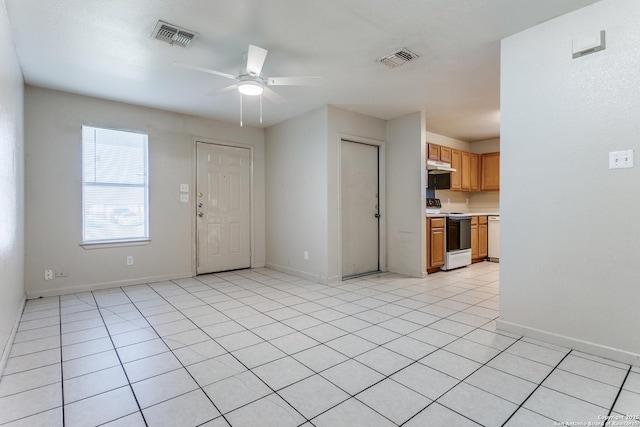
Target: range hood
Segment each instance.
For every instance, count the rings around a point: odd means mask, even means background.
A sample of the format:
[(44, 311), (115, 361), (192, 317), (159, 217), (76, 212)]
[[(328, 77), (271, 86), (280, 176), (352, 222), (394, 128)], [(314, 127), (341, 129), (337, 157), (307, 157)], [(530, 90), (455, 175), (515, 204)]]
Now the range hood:
[(433, 174), (456, 172), (456, 169), (452, 168), (450, 164), (448, 163), (437, 161), (431, 160), (427, 160), (427, 167), (428, 173)]

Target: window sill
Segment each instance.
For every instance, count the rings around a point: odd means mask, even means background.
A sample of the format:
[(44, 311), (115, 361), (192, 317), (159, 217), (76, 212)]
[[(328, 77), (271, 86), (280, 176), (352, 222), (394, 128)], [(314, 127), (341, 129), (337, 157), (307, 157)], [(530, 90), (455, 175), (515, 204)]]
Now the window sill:
[(119, 247), (138, 246), (147, 245), (152, 241), (149, 239), (145, 239), (143, 240), (137, 240), (115, 241), (96, 242), (86, 243), (81, 243), (80, 246), (84, 249), (89, 249), (87, 250), (95, 249), (114, 248)]

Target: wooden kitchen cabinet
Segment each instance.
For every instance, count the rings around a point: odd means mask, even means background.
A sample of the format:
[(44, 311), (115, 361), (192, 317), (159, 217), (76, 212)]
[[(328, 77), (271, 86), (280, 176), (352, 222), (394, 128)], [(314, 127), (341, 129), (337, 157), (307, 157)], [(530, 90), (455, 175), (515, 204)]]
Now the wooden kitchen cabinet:
[(448, 147), (440, 146), (440, 161), (447, 163), (451, 163), (452, 149)]
[(478, 154), (473, 154), (473, 152), (470, 156), (470, 191), (479, 191), (480, 187), (479, 182), (479, 163), (480, 159)]
[(472, 216), (471, 221), (471, 242), (472, 262), (479, 262), (484, 260), (488, 255), (488, 225), (487, 216)]
[(461, 168), (462, 162), (462, 153), (460, 150), (452, 149), (451, 152), (451, 167), (457, 170), (451, 173), (451, 190), (461, 190), (462, 186), (462, 172)]
[(471, 178), (470, 167), (471, 169), (470, 156), (470, 152), (461, 151), (461, 189), (466, 191), (470, 191)]
[(427, 146), (427, 160), (433, 160), (438, 161), (440, 160), (441, 152), (441, 146), (440, 146), (436, 144), (428, 143)]
[(481, 154), (481, 191), (498, 190), (500, 189), (500, 152), (496, 152), (492, 153)]
[(427, 272), (434, 272), (439, 270), (439, 268), (445, 264), (445, 221), (444, 217), (432, 217), (426, 219), (427, 223)]
[(488, 216), (480, 216), (478, 226), (478, 256), (479, 260), (484, 260), (488, 255)]
[(479, 244), (478, 225), (478, 216), (472, 216), (471, 221), (471, 248), (472, 262), (476, 262), (478, 258), (479, 250), (478, 252), (479, 247), (478, 242)]

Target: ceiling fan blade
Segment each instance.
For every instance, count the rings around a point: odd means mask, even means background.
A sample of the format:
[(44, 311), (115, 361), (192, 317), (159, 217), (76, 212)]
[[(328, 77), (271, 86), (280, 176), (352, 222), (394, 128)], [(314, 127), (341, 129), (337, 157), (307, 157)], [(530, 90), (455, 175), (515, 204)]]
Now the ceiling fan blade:
[(214, 91), (212, 91), (205, 94), (209, 96), (214, 96), (219, 94), (231, 91), (237, 89), (237, 84), (233, 84)]
[(260, 76), (261, 71), (268, 51), (260, 47), (252, 45), (249, 45), (247, 56), (247, 72), (256, 76)]
[(237, 76), (222, 72), (202, 67), (177, 62), (173, 62), (174, 65), (194, 70), (199, 71), (224, 77), (231, 79), (237, 80)]
[(297, 77), (270, 77), (265, 79), (266, 83), (270, 86), (283, 85), (317, 85), (321, 83), (322, 77), (320, 76), (301, 76)]
[(281, 104), (285, 102), (285, 99), (281, 96), (269, 88), (264, 86), (263, 91), (263, 95), (272, 102), (276, 104)]

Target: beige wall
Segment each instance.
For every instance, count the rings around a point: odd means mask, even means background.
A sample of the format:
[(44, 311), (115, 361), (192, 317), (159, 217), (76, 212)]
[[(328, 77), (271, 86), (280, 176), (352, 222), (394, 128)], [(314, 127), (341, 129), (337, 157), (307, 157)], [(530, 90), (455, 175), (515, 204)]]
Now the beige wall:
[[(384, 142), (387, 122), (378, 119), (328, 106), (291, 119), (266, 129), (267, 199), (267, 266), (282, 271), (325, 283), (341, 280), (340, 191), (339, 182), (340, 160), (339, 151), (341, 137), (348, 137), (355, 140)], [(304, 251), (309, 252), (309, 260), (304, 259)]]
[[(608, 168), (608, 152), (631, 149), (640, 154), (640, 86), (638, 82), (640, 34), (640, 2), (633, 0), (603, 0), (592, 5), (537, 26), (503, 40), (501, 74), (501, 137), (502, 141), (501, 218), (500, 327), (512, 331), (640, 366), (640, 341), (638, 312), (640, 265), (640, 220), (640, 193), (637, 188), (640, 178), (638, 159), (634, 168), (612, 170)], [(606, 50), (577, 59), (571, 59), (572, 39), (599, 35), (600, 30), (606, 30)]]
[(23, 105), (23, 79), (12, 40), (9, 24), (3, 2), (0, 2), (0, 273), (0, 377), (6, 362), (11, 336), (19, 316), (25, 295), (24, 274), (24, 170)]
[[(260, 129), (217, 121), (28, 86), (25, 91), (26, 199), (26, 282), (29, 297), (73, 292), (82, 290), (185, 277), (195, 274), (194, 261), (194, 215), (192, 203), (180, 203), (179, 184), (190, 184), (190, 201), (194, 200), (195, 179), (194, 162), (194, 137), (253, 145), (254, 149), (254, 266), (263, 266), (265, 261), (264, 222), (264, 132)], [(146, 245), (88, 249), (81, 248), (81, 128), (83, 124), (145, 132), (149, 134), (150, 208), (150, 243)], [(44, 281), (44, 269), (67, 269), (70, 276)], [(126, 255), (134, 255), (134, 266), (126, 266)]]
[(426, 270), (426, 229), (424, 212), (425, 202), (424, 186), (425, 178), (425, 128), (424, 115), (418, 112), (387, 121), (387, 170), (386, 179), (387, 195), (386, 212), (387, 242), (387, 267), (390, 271), (420, 278)]

